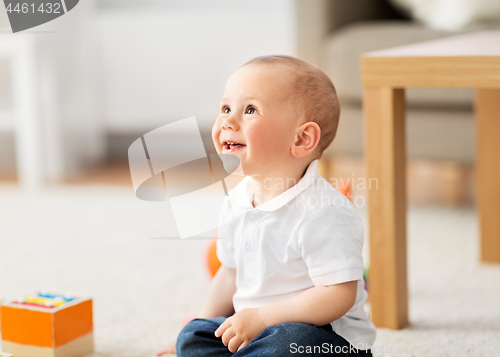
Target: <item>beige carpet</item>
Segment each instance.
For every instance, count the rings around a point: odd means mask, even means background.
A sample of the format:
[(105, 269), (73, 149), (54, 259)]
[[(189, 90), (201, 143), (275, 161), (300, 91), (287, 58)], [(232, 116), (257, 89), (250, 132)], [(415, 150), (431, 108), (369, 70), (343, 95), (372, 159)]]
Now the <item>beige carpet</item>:
[[(208, 274), (204, 265), (204, 254), (207, 244), (205, 240), (185, 241), (147, 239), (161, 234), (166, 210), (164, 204), (139, 201), (134, 196), (132, 188), (105, 186), (69, 186), (49, 188), (40, 193), (25, 193), (11, 185), (1, 185), (0, 190), (0, 299), (7, 301), (35, 290), (44, 289), (93, 297), (96, 352), (91, 356), (151, 356), (159, 346), (175, 338), (181, 322), (200, 308), (209, 283)], [(439, 208), (412, 208), (409, 212), (409, 282), (411, 327), (400, 331), (379, 329), (375, 345), (376, 356), (492, 356), (485, 348), (494, 348), (497, 355), (500, 351), (500, 265), (478, 265), (477, 223), (472, 208), (453, 209)], [(478, 349), (482, 347), (484, 352), (460, 353), (461, 345)], [(362, 208), (359, 213), (365, 218), (365, 212)]]

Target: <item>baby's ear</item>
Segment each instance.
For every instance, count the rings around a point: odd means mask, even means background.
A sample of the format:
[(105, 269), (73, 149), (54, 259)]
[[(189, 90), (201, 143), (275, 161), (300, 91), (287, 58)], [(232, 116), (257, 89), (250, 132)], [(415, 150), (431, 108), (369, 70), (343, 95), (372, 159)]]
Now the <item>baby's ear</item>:
[(306, 122), (298, 127), (296, 131), (294, 141), (291, 150), (292, 155), (297, 158), (301, 158), (305, 157), (314, 152), (319, 142), (321, 135), (321, 130), (318, 124), (314, 122)]

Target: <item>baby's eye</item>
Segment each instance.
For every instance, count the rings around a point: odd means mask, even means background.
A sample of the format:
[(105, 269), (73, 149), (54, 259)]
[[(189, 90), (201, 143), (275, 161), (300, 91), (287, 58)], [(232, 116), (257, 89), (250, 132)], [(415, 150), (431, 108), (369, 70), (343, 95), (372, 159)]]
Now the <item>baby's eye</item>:
[(229, 107), (226, 106), (222, 108), (222, 112), (228, 114), (232, 111), (231, 110)]
[(258, 113), (257, 109), (254, 107), (250, 107), (246, 110), (246, 114), (254, 114)]

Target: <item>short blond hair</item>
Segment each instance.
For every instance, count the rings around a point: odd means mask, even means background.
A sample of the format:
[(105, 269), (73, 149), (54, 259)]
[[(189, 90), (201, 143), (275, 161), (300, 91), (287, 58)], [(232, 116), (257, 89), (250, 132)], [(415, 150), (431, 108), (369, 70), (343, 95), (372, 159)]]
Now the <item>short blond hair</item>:
[(304, 122), (312, 121), (318, 124), (321, 131), (321, 135), (318, 147), (321, 154), (329, 146), (335, 137), (337, 130), (340, 114), (340, 103), (334, 86), (330, 78), (317, 66), (307, 61), (296, 57), (285, 55), (269, 55), (254, 58), (243, 65), (258, 64), (282, 65), (287, 67), (292, 70), (295, 76), (292, 82), (292, 94), (286, 101), (294, 107), (300, 118)]

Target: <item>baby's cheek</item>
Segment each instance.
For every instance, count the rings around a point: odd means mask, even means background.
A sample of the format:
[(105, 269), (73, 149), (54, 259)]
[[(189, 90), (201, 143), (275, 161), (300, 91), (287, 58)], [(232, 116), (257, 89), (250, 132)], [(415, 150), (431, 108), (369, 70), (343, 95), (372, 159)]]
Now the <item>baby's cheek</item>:
[(245, 136), (248, 144), (255, 150), (261, 148), (265, 145), (268, 140), (267, 140), (265, 131), (261, 130), (260, 131), (258, 127), (249, 127), (245, 132)]
[(279, 151), (281, 146), (280, 133), (274, 131), (270, 128), (257, 127), (253, 127), (246, 132), (247, 139), (252, 145), (252, 151), (256, 152), (257, 151), (262, 155), (269, 155), (275, 153)]

